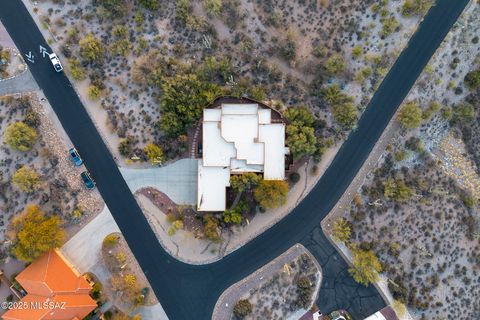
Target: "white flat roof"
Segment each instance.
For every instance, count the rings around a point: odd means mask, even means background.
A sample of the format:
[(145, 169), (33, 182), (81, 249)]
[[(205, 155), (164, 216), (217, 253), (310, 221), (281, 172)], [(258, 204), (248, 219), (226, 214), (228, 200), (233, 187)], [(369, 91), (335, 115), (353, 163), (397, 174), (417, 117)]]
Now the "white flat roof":
[(221, 135), (221, 131), (219, 127), (219, 122), (203, 122), (203, 143), (202, 147), (203, 151), (203, 166), (229, 166), (231, 158), (236, 158), (236, 151), (233, 143), (230, 143), (224, 140)]
[(257, 114), (258, 106), (257, 104), (222, 104), (222, 112), (224, 115), (233, 114), (244, 114), (242, 115), (249, 114)]
[(201, 211), (224, 211), (226, 207), (226, 187), (230, 186), (230, 171), (229, 167), (205, 167), (201, 164), (201, 160), (199, 160), (198, 171), (198, 185), (197, 208)]
[(230, 173), (236, 173), (255, 172), (264, 173), (264, 180), (281, 180), (285, 178), (285, 123), (279, 123), (271, 124), (271, 110), (261, 108), (256, 104), (224, 104), (218, 109), (205, 109), (203, 113), (203, 159), (199, 161), (197, 205), (199, 211), (224, 211), (226, 207), (226, 189), (229, 185)]
[(270, 124), (271, 122), (271, 110), (269, 109), (260, 109), (258, 110), (259, 124)]
[(264, 142), (265, 147), (264, 178), (266, 180), (283, 180), (285, 177), (285, 126), (283, 123), (277, 124), (259, 125), (259, 141)]
[(222, 111), (219, 109), (205, 109), (204, 112), (203, 117), (203, 121), (214, 121), (219, 122), (221, 119)]

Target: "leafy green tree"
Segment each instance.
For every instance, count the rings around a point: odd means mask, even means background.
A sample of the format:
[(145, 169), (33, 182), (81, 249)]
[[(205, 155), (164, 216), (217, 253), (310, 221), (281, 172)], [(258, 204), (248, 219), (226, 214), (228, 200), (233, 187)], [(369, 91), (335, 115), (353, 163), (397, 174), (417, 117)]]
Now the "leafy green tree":
[(165, 158), (163, 150), (160, 147), (153, 143), (149, 143), (143, 149), (151, 163), (153, 164), (164, 161)]
[(371, 283), (373, 283), (378, 280), (378, 273), (382, 271), (382, 267), (375, 254), (372, 250), (363, 250), (356, 248), (352, 250), (353, 256), (353, 260), (352, 262), (353, 266), (349, 268), (349, 272), (352, 276), (356, 282), (367, 286)]
[(475, 117), (475, 111), (474, 106), (468, 103), (463, 103), (453, 108), (453, 120), (456, 122), (467, 122), (472, 121)]
[(286, 181), (280, 180), (262, 180), (257, 188), (256, 188), (254, 193), (255, 199), (260, 205), (262, 207), (266, 209), (271, 208), (275, 208), (282, 205), (286, 203), (286, 199), (288, 191), (288, 185)]
[(100, 95), (100, 90), (97, 86), (93, 85), (90, 85), (87, 90), (87, 92), (89, 99), (95, 101), (99, 99)]
[(464, 79), (464, 80), (466, 84), (471, 90), (475, 90), (480, 88), (480, 69), (478, 70), (472, 71), (468, 73), (467, 74)]
[(313, 154), (316, 150), (316, 144), (317, 140), (313, 126), (315, 119), (310, 111), (306, 107), (302, 106), (301, 107), (291, 108), (287, 109), (284, 115), (289, 122), (286, 128), (287, 137), (286, 142), (287, 145), (296, 159), (307, 154)]
[(225, 210), (223, 213), (222, 218), (225, 223), (227, 223), (240, 224), (242, 221), (242, 216), (240, 211), (235, 208), (236, 209), (229, 210)]
[(74, 80), (80, 81), (85, 79), (86, 78), (86, 74), (85, 70), (81, 65), (79, 60), (75, 58), (71, 58), (67, 61), (69, 62), (70, 73)]
[(212, 17), (219, 16), (221, 12), (222, 6), (222, 0), (203, 0), (203, 5), (206, 12), (208, 16)]
[(352, 224), (345, 219), (341, 218), (337, 219), (333, 223), (332, 235), (335, 240), (341, 242), (347, 242), (350, 240), (352, 232)]
[(59, 247), (63, 242), (65, 238), (65, 233), (61, 226), (61, 220), (56, 216), (47, 217), (40, 209), (37, 205), (28, 205), (23, 214), (13, 219), (11, 223), (11, 228), (14, 234), (12, 253), (20, 260), (26, 262), (30, 262), (34, 260), (50, 249)]
[(230, 176), (230, 185), (233, 190), (237, 192), (242, 192), (244, 191), (255, 187), (261, 182), (262, 178), (261, 176), (257, 174), (252, 172), (251, 172), (246, 173), (233, 175)]
[(162, 115), (159, 125), (161, 129), (171, 137), (177, 137), (185, 133), (188, 128), (200, 118), (203, 108), (209, 103), (222, 93), (222, 89), (217, 85), (207, 82), (201, 82), (195, 74), (190, 74), (186, 75), (177, 75), (170, 78), (166, 78), (162, 85), (162, 93), (160, 104), (160, 108)]
[(384, 192), (384, 196), (389, 199), (399, 202), (404, 202), (410, 199), (413, 194), (413, 190), (409, 187), (408, 187), (403, 179), (396, 178), (390, 178), (383, 182)]
[(160, 1), (158, 0), (139, 0), (139, 3), (144, 7), (149, 10), (154, 11), (158, 9), (159, 7)]
[(128, 9), (126, 0), (95, 0), (96, 2), (104, 8), (106, 13), (112, 17), (115, 18), (124, 16), (127, 13)]
[(100, 61), (103, 57), (104, 51), (104, 47), (99, 39), (94, 37), (92, 33), (90, 33), (79, 41), (80, 51), (80, 56), (84, 59), (89, 62), (96, 62)]
[(231, 65), (229, 59), (225, 57), (219, 60), (214, 56), (206, 57), (204, 61), (198, 70), (198, 75), (201, 80), (215, 81), (218, 80), (223, 83), (227, 82), (229, 78), (233, 73)]
[(326, 71), (330, 74), (330, 75), (335, 76), (342, 74), (346, 69), (346, 64), (344, 58), (339, 54), (333, 54), (332, 56), (327, 59), (325, 66)]
[(414, 15), (424, 15), (428, 10), (432, 3), (432, 0), (405, 0), (405, 1), (402, 6), (401, 11), (401, 12), (403, 16), (408, 17)]
[(341, 91), (340, 87), (336, 84), (332, 84), (332, 85), (326, 87), (321, 90), (320, 94), (326, 103), (331, 106), (343, 104), (351, 102), (353, 103), (354, 99)]
[(409, 102), (404, 105), (400, 110), (398, 114), (397, 119), (404, 128), (408, 129), (412, 129), (418, 127), (422, 122), (422, 111), (420, 107), (414, 102)]
[(192, 13), (193, 7), (192, 9), (191, 0), (177, 0), (176, 3), (176, 17), (184, 24), (186, 24), (188, 20)]
[(40, 185), (40, 179), (38, 173), (34, 170), (30, 169), (26, 166), (22, 166), (13, 174), (12, 179), (12, 183), (20, 189), (25, 192), (29, 193), (35, 191)]
[(23, 122), (16, 122), (8, 125), (5, 131), (4, 136), (4, 140), (12, 149), (25, 152), (32, 149), (37, 139), (37, 131)]
[(205, 236), (209, 239), (215, 242), (220, 241), (220, 236), (218, 226), (218, 220), (214, 218), (211, 214), (206, 214), (203, 219), (204, 231)]
[(380, 32), (381, 36), (386, 37), (387, 37), (396, 31), (400, 24), (394, 16), (389, 16), (391, 17), (381, 19), (382, 27), (381, 31)]
[(237, 318), (242, 319), (246, 317), (251, 314), (253, 310), (253, 306), (249, 300), (247, 299), (241, 299), (235, 304), (233, 309), (233, 313)]
[(332, 109), (333, 116), (336, 122), (346, 130), (352, 129), (355, 125), (358, 118), (357, 110), (353, 103), (349, 102), (347, 103), (334, 105)]

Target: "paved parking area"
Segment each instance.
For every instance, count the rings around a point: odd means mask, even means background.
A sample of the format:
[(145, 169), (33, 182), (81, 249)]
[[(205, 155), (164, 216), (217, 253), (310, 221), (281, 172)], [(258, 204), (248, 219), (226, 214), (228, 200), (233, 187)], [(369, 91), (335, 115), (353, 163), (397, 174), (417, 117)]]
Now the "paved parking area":
[(177, 204), (196, 205), (197, 201), (197, 183), (198, 159), (183, 159), (166, 166), (157, 168), (141, 169), (120, 168), (120, 171), (130, 189), (133, 193), (139, 189), (145, 187), (153, 187), (164, 193), (173, 201)]

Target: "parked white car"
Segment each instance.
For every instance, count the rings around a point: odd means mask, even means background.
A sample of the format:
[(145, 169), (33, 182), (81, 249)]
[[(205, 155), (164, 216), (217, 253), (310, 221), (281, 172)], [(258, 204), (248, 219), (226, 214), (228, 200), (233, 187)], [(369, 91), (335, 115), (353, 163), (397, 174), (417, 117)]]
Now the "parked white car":
[(58, 57), (55, 53), (50, 53), (52, 54), (49, 54), (50, 61), (51, 61), (53, 65), (56, 72), (61, 72), (63, 69), (62, 65)]

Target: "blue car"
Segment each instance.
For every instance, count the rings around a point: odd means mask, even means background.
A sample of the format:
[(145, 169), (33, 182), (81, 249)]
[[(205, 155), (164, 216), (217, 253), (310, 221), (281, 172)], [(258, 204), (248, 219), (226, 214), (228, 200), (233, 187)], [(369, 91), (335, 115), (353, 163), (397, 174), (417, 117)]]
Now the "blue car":
[(85, 171), (81, 173), (81, 177), (87, 189), (93, 189), (95, 186), (95, 182), (88, 171)]
[(76, 166), (81, 166), (83, 163), (83, 161), (80, 156), (78, 152), (75, 148), (71, 148), (69, 151), (69, 153), (73, 162), (75, 165)]

